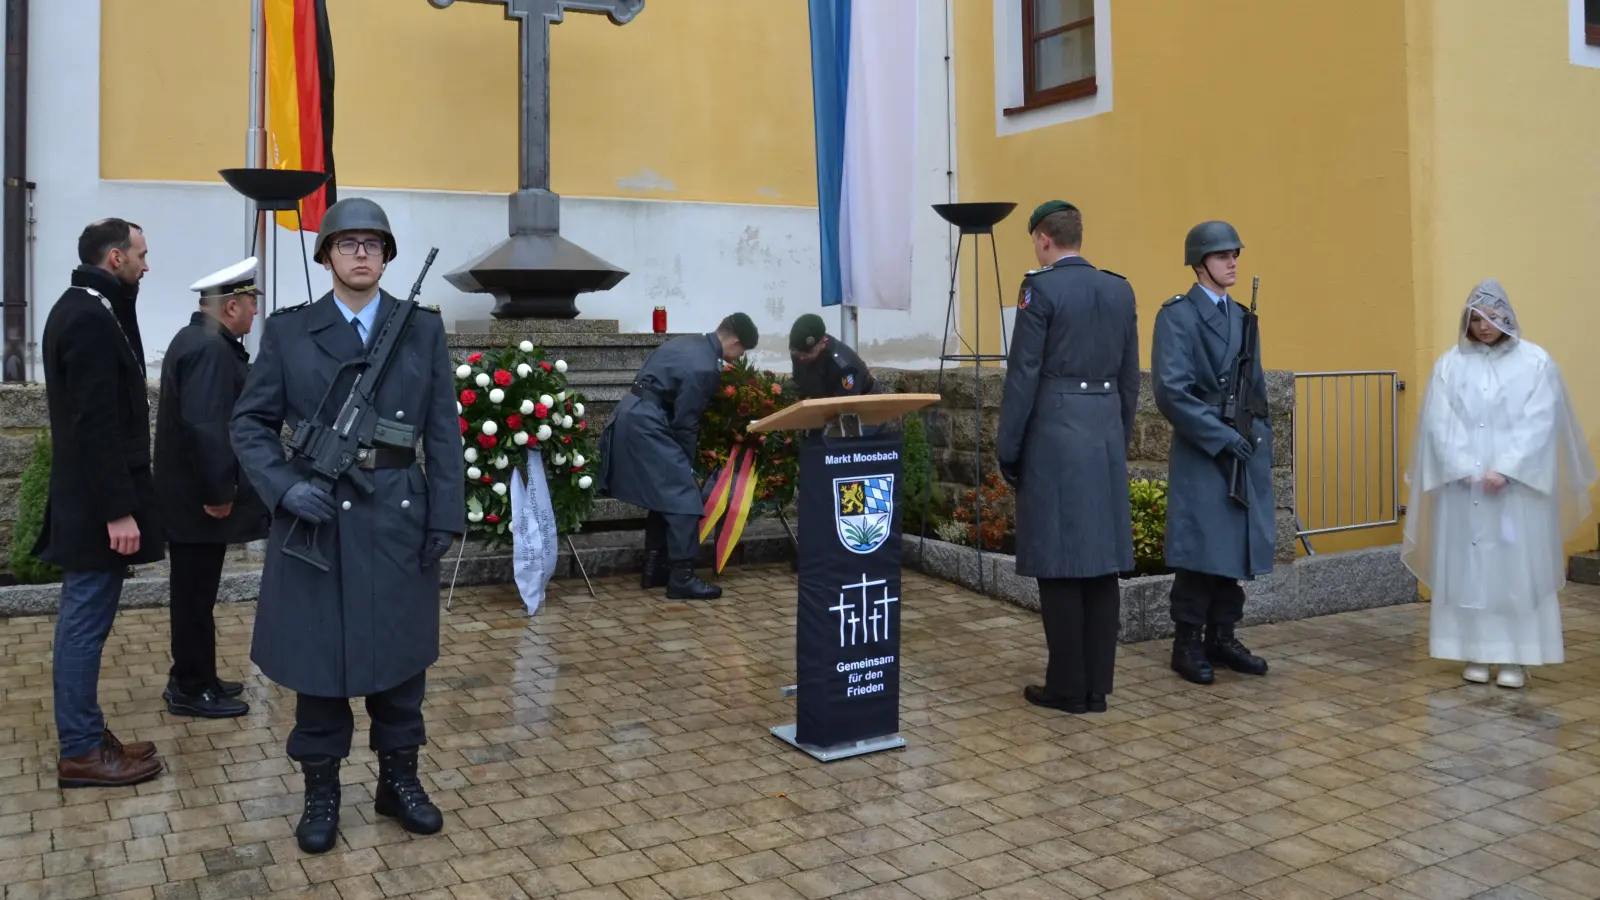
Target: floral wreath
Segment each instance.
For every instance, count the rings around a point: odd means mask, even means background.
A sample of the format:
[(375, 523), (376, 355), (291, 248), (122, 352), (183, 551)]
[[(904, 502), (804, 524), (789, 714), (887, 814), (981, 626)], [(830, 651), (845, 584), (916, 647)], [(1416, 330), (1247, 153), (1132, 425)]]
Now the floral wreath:
[(498, 546), (511, 541), (511, 472), (528, 473), (529, 451), (540, 451), (558, 532), (567, 534), (579, 531), (594, 509), (593, 472), (598, 464), (597, 443), (585, 417), (585, 396), (572, 391), (567, 378), (568, 366), (564, 360), (546, 361), (544, 350), (526, 341), (500, 351), (471, 353), (455, 372), (466, 479), (467, 535)]

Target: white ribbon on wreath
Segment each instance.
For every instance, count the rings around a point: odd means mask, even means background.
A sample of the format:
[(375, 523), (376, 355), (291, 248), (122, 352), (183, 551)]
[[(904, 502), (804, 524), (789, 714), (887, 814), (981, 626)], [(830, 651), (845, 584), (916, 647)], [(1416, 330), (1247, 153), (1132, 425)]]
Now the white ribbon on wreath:
[(535, 614), (545, 598), (546, 587), (553, 576), (559, 557), (558, 535), (551, 496), (545, 474), (541, 450), (528, 450), (526, 465), (527, 479), (521, 466), (513, 469), (510, 488), (513, 548), (513, 569), (515, 583), (529, 615)]

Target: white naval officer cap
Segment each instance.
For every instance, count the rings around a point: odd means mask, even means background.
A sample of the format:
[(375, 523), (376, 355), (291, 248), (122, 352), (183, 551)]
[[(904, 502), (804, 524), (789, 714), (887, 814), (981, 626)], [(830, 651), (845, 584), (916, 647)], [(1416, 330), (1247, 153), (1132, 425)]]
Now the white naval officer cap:
[(204, 277), (190, 286), (190, 290), (200, 292), (200, 300), (238, 295), (261, 293), (256, 281), (258, 266), (258, 258), (253, 256)]

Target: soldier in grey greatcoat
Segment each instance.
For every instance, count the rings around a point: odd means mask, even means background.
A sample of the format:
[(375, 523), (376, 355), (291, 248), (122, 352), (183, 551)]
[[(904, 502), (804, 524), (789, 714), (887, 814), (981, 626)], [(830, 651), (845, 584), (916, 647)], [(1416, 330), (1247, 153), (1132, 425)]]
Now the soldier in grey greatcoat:
[(1040, 268), (1027, 273), (1021, 289), (1008, 361), (998, 434), (998, 460), (1003, 477), (1016, 489), (1016, 571), (1037, 579), (1049, 655), (1045, 685), (1027, 685), (1023, 695), (1032, 704), (1077, 714), (1104, 711), (1111, 690), (1120, 617), (1119, 573), (1134, 569), (1126, 453), (1132, 436), (1139, 384), (1138, 338), (1135, 294), (1123, 276), (1096, 268), (1079, 254), (1083, 233), (1081, 212), (1059, 199), (1038, 206), (1028, 222)]
[[(1245, 438), (1221, 419), (1221, 411), (1242, 346), (1246, 308), (1227, 295), (1237, 278), (1236, 261), (1243, 246), (1235, 229), (1226, 222), (1212, 221), (1196, 225), (1186, 237), (1185, 264), (1193, 269), (1197, 282), (1189, 291), (1165, 302), (1156, 317), (1152, 354), (1155, 403), (1172, 426), (1165, 549), (1166, 564), (1177, 571), (1169, 600), (1176, 631), (1171, 667), (1185, 679), (1203, 685), (1214, 681), (1213, 663), (1247, 674), (1265, 675), (1268, 664), (1245, 648), (1235, 635), (1235, 626), (1243, 617), (1244, 592), (1239, 582), (1272, 571), (1275, 546), (1274, 498), (1271, 478), (1272, 438), (1258, 333), (1251, 349), (1250, 384), (1239, 391), (1240, 415), (1252, 414), (1251, 438)], [(1228, 475), (1234, 459), (1244, 459), (1248, 510), (1229, 498)]]
[[(296, 693), (296, 719), (286, 750), (305, 772), (305, 811), (295, 833), (304, 852), (326, 852), (336, 840), (340, 799), (338, 766), (351, 747), (354, 725), (349, 698), (364, 697), (380, 771), (374, 797), (377, 814), (397, 818), (406, 830), (427, 835), (442, 828), (442, 818), (417, 779), (418, 751), (427, 738), (421, 709), (427, 668), (439, 657), (440, 558), (465, 528), (464, 469), (451, 363), (438, 310), (418, 307), (374, 396), (385, 438), (357, 455), (374, 492), (364, 493), (350, 476), (341, 477), (330, 493), (313, 484), (308, 462), (285, 458), (280, 428), (313, 419), (330, 425), (348, 395), (360, 360), (404, 301), (379, 289), (379, 280), (398, 249), (385, 213), (369, 199), (340, 200), (326, 212), (313, 256), (333, 273), (333, 291), (313, 303), (282, 309), (267, 319), (258, 356), (233, 414), (232, 440), (241, 464), (274, 515), (257, 610), (251, 659), (271, 679)], [(292, 531), (296, 548), (315, 535), (315, 549), (330, 565), (328, 572), (283, 551)], [(427, 470), (414, 449), (420, 439)]]
[(601, 437), (597, 493), (647, 509), (646, 558), (640, 581), (643, 589), (666, 586), (669, 599), (717, 599), (722, 589), (695, 576), (693, 566), (698, 550), (698, 524), (703, 512), (702, 489), (695, 477), (694, 461), (698, 452), (700, 420), (721, 382), (723, 367), (757, 346), (759, 334), (750, 317), (741, 312), (726, 317), (714, 333), (675, 337), (656, 349), (638, 372), (628, 395), (623, 396)]

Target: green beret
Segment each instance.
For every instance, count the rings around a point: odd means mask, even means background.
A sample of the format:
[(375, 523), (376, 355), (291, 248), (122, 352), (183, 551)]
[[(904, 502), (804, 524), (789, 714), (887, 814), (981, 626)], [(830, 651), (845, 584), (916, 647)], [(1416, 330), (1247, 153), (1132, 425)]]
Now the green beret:
[(759, 333), (752, 319), (746, 314), (742, 312), (736, 312), (723, 320), (722, 327), (732, 332), (745, 350), (752, 350), (756, 348), (759, 338)]
[(806, 314), (799, 317), (792, 326), (790, 336), (790, 345), (792, 351), (807, 351), (813, 348), (826, 334), (826, 327), (821, 317), (815, 314)]
[(1052, 200), (1041, 204), (1034, 210), (1028, 221), (1028, 230), (1030, 234), (1034, 231), (1042, 220), (1049, 215), (1057, 212), (1078, 209), (1073, 205), (1063, 200)]

